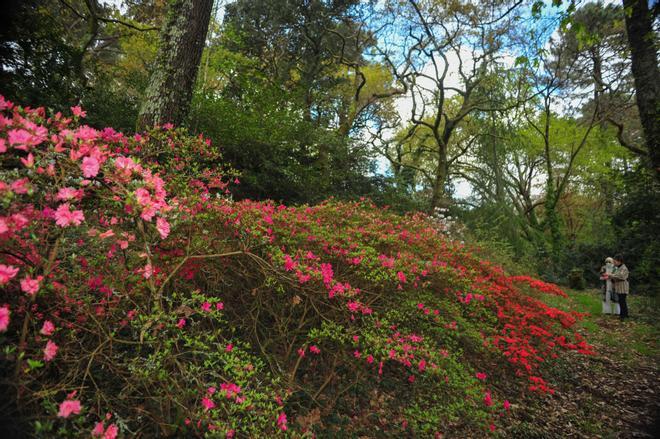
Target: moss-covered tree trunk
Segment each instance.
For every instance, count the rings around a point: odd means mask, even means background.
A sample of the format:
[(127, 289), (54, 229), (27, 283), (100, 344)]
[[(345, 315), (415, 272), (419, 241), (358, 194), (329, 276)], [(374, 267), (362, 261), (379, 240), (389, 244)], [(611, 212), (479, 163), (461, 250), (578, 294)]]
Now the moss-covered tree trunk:
[(656, 172), (656, 177), (660, 172), (660, 111), (659, 107), (660, 89), (660, 74), (655, 43), (656, 39), (653, 28), (653, 17), (646, 0), (623, 0), (628, 41), (631, 51), (631, 67), (634, 78), (636, 93), (636, 99), (647, 146), (652, 165)]
[(201, 59), (212, 10), (213, 0), (170, 0), (167, 19), (161, 31), (160, 44), (154, 67), (138, 119), (137, 126), (138, 130), (157, 124), (170, 123), (181, 125), (187, 116), (197, 73)]

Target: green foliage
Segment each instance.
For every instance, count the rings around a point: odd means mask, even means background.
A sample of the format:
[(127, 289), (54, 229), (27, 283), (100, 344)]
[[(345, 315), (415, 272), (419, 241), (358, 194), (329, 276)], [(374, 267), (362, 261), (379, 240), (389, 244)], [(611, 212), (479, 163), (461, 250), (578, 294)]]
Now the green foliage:
[(585, 290), (586, 284), (583, 274), (583, 270), (579, 268), (574, 268), (569, 272), (568, 283), (570, 288), (578, 290)]
[[(235, 331), (222, 314), (214, 309), (220, 298), (210, 298), (197, 292), (181, 294), (173, 293), (166, 298), (166, 313), (142, 314), (130, 323), (134, 334), (140, 334), (139, 350), (129, 357), (126, 366), (135, 379), (135, 392), (150, 394), (154, 400), (169, 401), (171, 422), (179, 427), (172, 430), (168, 434), (195, 434), (197, 427), (192, 423), (186, 423), (184, 418), (201, 419), (219, 428), (217, 435), (224, 435), (229, 429), (250, 437), (274, 429), (279, 409), (273, 397), (279, 386), (278, 381), (271, 376), (262, 360), (250, 353), (250, 346), (235, 338)], [(205, 396), (209, 397), (218, 391), (220, 398), (214, 398), (217, 404), (212, 410), (206, 410), (198, 402)], [(232, 397), (224, 397), (221, 385), (228, 383), (240, 386), (240, 392)], [(204, 302), (211, 303), (213, 311), (203, 314), (186, 315), (200, 308)], [(181, 318), (185, 318), (187, 331), (182, 331), (176, 324)], [(200, 407), (196, 412), (190, 412), (189, 407)], [(211, 429), (211, 437), (216, 435)]]
[(74, 105), (83, 90), (81, 50), (66, 38), (70, 30), (61, 18), (70, 18), (56, 1), (23, 0), (12, 0), (5, 5), (6, 12), (0, 24), (0, 92), (9, 99), (16, 100), (32, 106), (43, 105), (51, 108)]
[(640, 168), (624, 176), (624, 189), (619, 195), (619, 206), (614, 213), (613, 222), (616, 232), (611, 246), (624, 255), (625, 261), (631, 272), (631, 293), (657, 295), (660, 290), (660, 241), (657, 236), (660, 228), (660, 189), (653, 172)]
[[(364, 102), (351, 103), (350, 98), (355, 94), (354, 83), (346, 69), (336, 64), (328, 52), (323, 55), (329, 58), (318, 59), (320, 76), (307, 77), (296, 71), (308, 68), (292, 53), (278, 54), (270, 41), (249, 42), (262, 36), (263, 29), (249, 29), (252, 14), (259, 14), (254, 5), (238, 2), (228, 13), (230, 17), (239, 10), (248, 15), (240, 25), (229, 19), (222, 29), (221, 37), (212, 43), (205, 53), (197, 91), (192, 106), (190, 125), (195, 129), (203, 132), (223, 148), (226, 159), (242, 173), (241, 184), (233, 195), (238, 198), (272, 199), (290, 202), (317, 202), (330, 196), (349, 198), (378, 193), (380, 183), (369, 175), (373, 173), (373, 164), (367, 150), (348, 135), (354, 124), (359, 122), (356, 106), (365, 106)], [(388, 77), (379, 66), (365, 65), (363, 69), (367, 82), (362, 91), (366, 95), (377, 92)], [(270, 38), (301, 38), (284, 31), (291, 26), (289, 16), (280, 18), (285, 22), (270, 21), (270, 25), (278, 27)], [(340, 119), (339, 126), (332, 126), (333, 113)], [(283, 56), (274, 63), (265, 61), (272, 56)], [(307, 44), (297, 40), (295, 44)]]

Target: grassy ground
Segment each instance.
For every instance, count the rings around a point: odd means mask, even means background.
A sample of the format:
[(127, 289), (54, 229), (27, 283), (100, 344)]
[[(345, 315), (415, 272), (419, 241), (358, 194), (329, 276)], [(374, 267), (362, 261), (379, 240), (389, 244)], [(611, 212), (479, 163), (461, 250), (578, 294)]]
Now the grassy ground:
[(654, 297), (630, 295), (628, 302), (630, 319), (622, 324), (617, 316), (601, 314), (601, 295), (599, 290), (572, 291), (567, 290), (571, 300), (567, 301), (556, 297), (546, 297), (542, 299), (547, 303), (565, 309), (571, 309), (588, 314), (579, 325), (583, 332), (588, 336), (590, 341), (616, 348), (617, 352), (625, 359), (630, 359), (635, 357), (632, 353), (638, 354), (648, 358), (658, 360), (660, 356), (660, 347), (658, 342), (660, 338), (660, 300)]
[(550, 374), (557, 386), (557, 394), (543, 401), (528, 399), (526, 408), (502, 434), (507, 437), (546, 438), (562, 437), (599, 438), (649, 438), (660, 437), (660, 322), (659, 299), (633, 295), (628, 298), (631, 319), (622, 323), (617, 316), (601, 315), (601, 296), (598, 290), (568, 291), (569, 300), (551, 296), (541, 297), (545, 302), (556, 307), (587, 313), (577, 328), (597, 350), (596, 356), (571, 355), (570, 361), (551, 367)]

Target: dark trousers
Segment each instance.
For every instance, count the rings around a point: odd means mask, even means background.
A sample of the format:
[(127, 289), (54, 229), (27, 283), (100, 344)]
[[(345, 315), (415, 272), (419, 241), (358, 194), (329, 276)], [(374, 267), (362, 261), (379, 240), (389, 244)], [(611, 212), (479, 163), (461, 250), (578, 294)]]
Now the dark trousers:
[(629, 317), (628, 316), (627, 295), (628, 294), (618, 294), (618, 299), (620, 307), (620, 317), (622, 320)]

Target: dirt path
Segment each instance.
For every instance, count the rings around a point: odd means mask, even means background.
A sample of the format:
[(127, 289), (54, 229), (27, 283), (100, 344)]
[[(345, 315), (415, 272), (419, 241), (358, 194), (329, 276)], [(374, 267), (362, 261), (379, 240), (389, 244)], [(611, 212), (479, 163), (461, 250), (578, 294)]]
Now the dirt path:
[[(658, 323), (647, 314), (623, 323), (613, 316), (588, 316), (581, 330), (598, 352), (593, 356), (572, 355), (570, 360), (552, 369), (557, 385), (557, 393), (543, 401), (526, 400), (526, 413), (521, 415), (503, 432), (505, 437), (548, 438), (660, 438), (660, 357), (658, 353)], [(581, 310), (579, 304), (574, 309)]]

